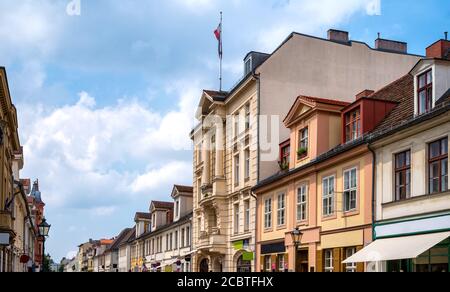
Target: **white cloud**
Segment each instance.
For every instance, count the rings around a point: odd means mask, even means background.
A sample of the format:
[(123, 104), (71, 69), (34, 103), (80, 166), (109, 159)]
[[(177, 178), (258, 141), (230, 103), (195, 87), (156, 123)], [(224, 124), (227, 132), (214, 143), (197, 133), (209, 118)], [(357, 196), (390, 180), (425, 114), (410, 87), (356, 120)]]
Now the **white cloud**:
[[(193, 126), (193, 115), (200, 90), (194, 85), (198, 82), (181, 81), (166, 88), (168, 92), (179, 97), (178, 107), (164, 115), (154, 111), (135, 100), (120, 100), (116, 105), (100, 108), (96, 108), (96, 100), (86, 92), (81, 92), (76, 104), (48, 110), (41, 106), (36, 108), (25, 105), (20, 113), (27, 126), (21, 129), (22, 141), (27, 162), (24, 174), (38, 174), (46, 191), (46, 202), (54, 208), (71, 208), (87, 210), (94, 216), (109, 216), (117, 211), (117, 206), (123, 204), (123, 200), (143, 194), (150, 200), (150, 191), (176, 183), (189, 183), (191, 179), (191, 144), (189, 133)], [(161, 193), (156, 195), (160, 199), (168, 194)]]

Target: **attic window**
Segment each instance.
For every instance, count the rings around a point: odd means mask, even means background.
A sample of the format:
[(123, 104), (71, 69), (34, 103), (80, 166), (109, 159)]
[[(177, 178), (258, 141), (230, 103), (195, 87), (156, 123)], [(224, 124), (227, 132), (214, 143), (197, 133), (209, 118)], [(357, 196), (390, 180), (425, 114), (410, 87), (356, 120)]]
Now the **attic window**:
[(361, 135), (361, 119), (360, 108), (358, 108), (350, 112), (345, 115), (345, 122), (346, 126), (345, 128), (346, 138), (346, 142), (349, 142), (357, 139), (362, 136)]
[(250, 73), (252, 69), (252, 59), (250, 56), (249, 58), (245, 60), (245, 71), (244, 75), (246, 75)]
[(418, 86), (418, 114), (420, 115), (426, 113), (432, 109), (433, 84), (432, 70), (430, 70), (418, 76), (417, 82)]

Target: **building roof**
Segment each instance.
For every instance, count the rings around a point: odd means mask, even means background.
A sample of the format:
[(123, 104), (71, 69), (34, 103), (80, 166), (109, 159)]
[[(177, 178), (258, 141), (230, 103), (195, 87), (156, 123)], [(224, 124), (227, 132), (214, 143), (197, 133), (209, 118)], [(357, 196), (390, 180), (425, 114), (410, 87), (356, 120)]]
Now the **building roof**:
[(176, 226), (178, 226), (184, 224), (190, 220), (191, 220), (193, 216), (193, 212), (192, 212), (188, 214), (179, 219), (178, 221), (169, 223), (165, 225), (160, 227), (154, 231), (150, 231), (143, 234), (137, 238), (133, 239), (134, 241), (135, 239), (137, 240), (141, 239), (150, 235), (156, 235), (168, 230)]
[(343, 101), (330, 99), (315, 97), (301, 95), (301, 96), (297, 97), (300, 99), (304, 99), (309, 101), (318, 103), (334, 105), (341, 106), (346, 106), (350, 104), (350, 103)]
[(153, 205), (155, 209), (165, 209), (170, 210), (174, 208), (174, 203), (172, 202), (166, 202), (156, 201), (152, 201), (152, 207)]
[(124, 243), (125, 243), (128, 238), (128, 234), (129, 235), (132, 228), (126, 228), (128, 229), (124, 229), (114, 241), (108, 249), (108, 251), (112, 251), (116, 250)]
[(180, 192), (184, 192), (189, 193), (193, 192), (193, 187), (191, 186), (186, 186), (178, 185), (173, 186)]
[(151, 220), (151, 215), (150, 213), (138, 212), (137, 212), (135, 216), (135, 221), (139, 219), (142, 219)]
[(34, 198), (36, 202), (41, 203), (43, 203), (40, 190), (39, 187), (39, 182), (37, 179), (33, 184), (33, 186), (31, 191), (30, 196)]
[(398, 125), (414, 117), (414, 80), (412, 76), (408, 74), (397, 80), (371, 95), (369, 98), (375, 98), (390, 101), (398, 102), (398, 104), (384, 120), (375, 128), (374, 132), (381, 131), (388, 128)]
[(124, 239), (120, 245), (119, 243), (119, 247), (120, 247), (135, 240), (136, 236), (135, 238), (136, 232), (136, 228), (130, 228), (129, 232), (126, 235)]
[(228, 92), (222, 91), (208, 90), (204, 90), (204, 93), (208, 95), (215, 101), (225, 101), (226, 98), (228, 94)]

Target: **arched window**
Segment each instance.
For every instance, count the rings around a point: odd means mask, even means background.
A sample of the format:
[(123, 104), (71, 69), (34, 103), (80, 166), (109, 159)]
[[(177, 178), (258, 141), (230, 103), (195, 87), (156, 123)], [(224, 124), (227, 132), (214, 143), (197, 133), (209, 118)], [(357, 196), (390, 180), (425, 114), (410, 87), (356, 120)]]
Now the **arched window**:
[(251, 261), (246, 261), (243, 259), (243, 255), (242, 255), (238, 258), (237, 263), (237, 272), (240, 273), (250, 273), (251, 271), (251, 265), (252, 267)]

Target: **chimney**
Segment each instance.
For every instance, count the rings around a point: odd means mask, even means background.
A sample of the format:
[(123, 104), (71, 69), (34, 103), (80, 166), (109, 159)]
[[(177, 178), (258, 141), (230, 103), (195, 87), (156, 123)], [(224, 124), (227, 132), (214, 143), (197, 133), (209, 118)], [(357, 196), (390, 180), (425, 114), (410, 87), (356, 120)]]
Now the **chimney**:
[(329, 30), (328, 31), (328, 40), (336, 42), (344, 43), (348, 43), (349, 41), (349, 33), (345, 31), (331, 29)]
[(375, 42), (375, 47), (377, 50), (389, 52), (402, 53), (407, 53), (408, 46), (406, 42), (402, 42), (393, 40), (382, 39), (380, 33), (378, 33), (378, 37)]
[(366, 89), (367, 90), (365, 90), (360, 93), (356, 95), (356, 100), (358, 100), (362, 98), (366, 98), (372, 95), (375, 91)]
[(445, 59), (449, 60), (450, 58), (450, 42), (448, 39), (448, 33), (445, 33), (445, 39), (442, 39), (436, 42), (430, 46), (426, 49), (426, 56), (429, 58), (434, 58)]

